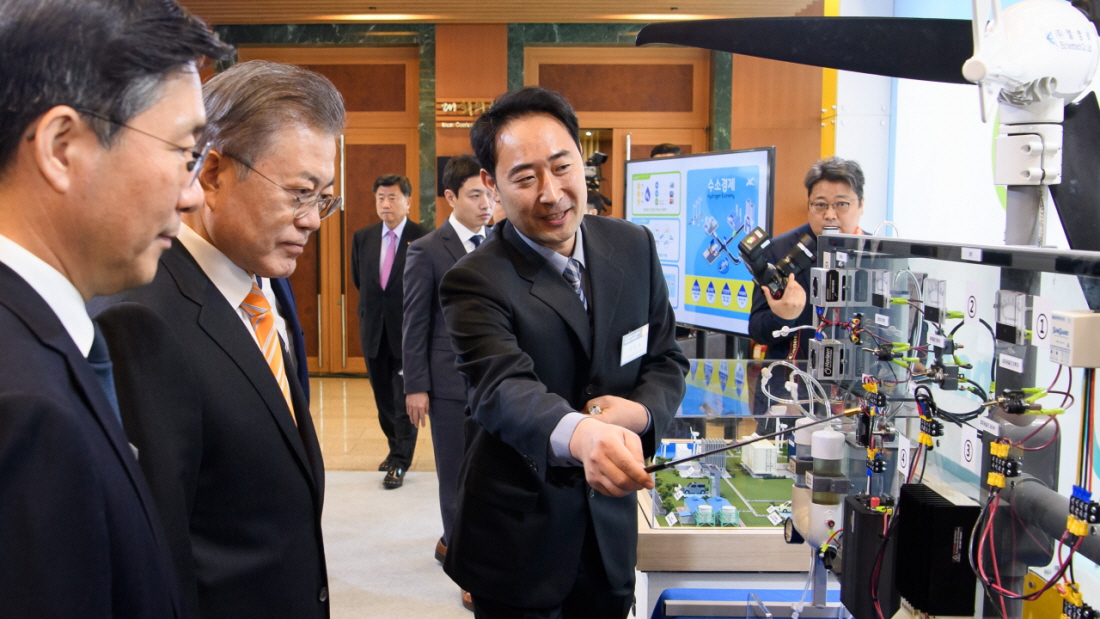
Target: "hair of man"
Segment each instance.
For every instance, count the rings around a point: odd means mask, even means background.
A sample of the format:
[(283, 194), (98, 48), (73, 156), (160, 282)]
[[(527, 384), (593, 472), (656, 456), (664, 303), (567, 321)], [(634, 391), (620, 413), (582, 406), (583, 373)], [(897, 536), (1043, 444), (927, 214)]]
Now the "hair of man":
[(678, 145), (670, 143), (663, 143), (654, 147), (651, 151), (650, 158), (656, 157), (660, 155), (668, 155), (677, 156), (682, 154), (682, 150)]
[[(260, 60), (254, 60), (235, 65), (211, 78), (202, 88), (207, 115), (207, 124), (203, 139), (211, 141), (211, 149), (249, 165), (254, 165), (267, 154), (276, 133), (285, 126), (297, 124), (335, 137), (343, 132), (346, 122), (343, 97), (329, 79), (318, 73), (297, 66)], [(238, 177), (244, 180), (250, 171), (245, 165), (237, 165)]]
[(457, 196), (467, 179), (480, 174), (481, 167), (477, 160), (471, 155), (467, 154), (463, 154), (449, 158), (444, 170), (443, 179), (443, 188), (450, 191)]
[(0, 179), (11, 166), (18, 146), (34, 121), (55, 106), (65, 105), (109, 118), (113, 123), (84, 113), (83, 117), (106, 149), (110, 147), (121, 126), (157, 102), (163, 81), (170, 75), (205, 56), (216, 59), (228, 58), (233, 48), (219, 41), (203, 22), (186, 12), (173, 0), (5, 0), (0, 3)]
[(818, 160), (813, 164), (807, 173), (804, 182), (808, 195), (813, 191), (813, 187), (819, 182), (823, 181), (842, 182), (847, 183), (859, 199), (863, 200), (864, 174), (859, 163), (853, 160), (848, 160), (834, 156)]
[(398, 185), (401, 192), (407, 198), (411, 197), (412, 193), (411, 183), (405, 176), (397, 174), (382, 175), (375, 181), (372, 189), (372, 193), (377, 193), (379, 187), (389, 187)]
[(481, 167), (495, 179), (497, 157), (496, 146), (496, 137), (512, 120), (534, 114), (547, 114), (555, 118), (563, 124), (577, 146), (579, 152), (584, 153), (579, 141), (579, 123), (573, 108), (561, 94), (538, 86), (528, 86), (518, 90), (506, 93), (495, 100), (490, 110), (481, 115), (471, 128), (471, 143)]

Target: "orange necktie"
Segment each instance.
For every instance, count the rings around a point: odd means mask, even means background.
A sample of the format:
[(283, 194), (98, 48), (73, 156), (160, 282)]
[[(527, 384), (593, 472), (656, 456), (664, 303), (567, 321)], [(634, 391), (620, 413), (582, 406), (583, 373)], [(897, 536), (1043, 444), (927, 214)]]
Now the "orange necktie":
[(282, 348), (275, 326), (275, 319), (271, 312), (271, 305), (254, 279), (252, 289), (240, 306), (248, 315), (264, 357), (277, 381), (288, 406), (292, 418), (295, 422), (293, 405), (283, 359)]

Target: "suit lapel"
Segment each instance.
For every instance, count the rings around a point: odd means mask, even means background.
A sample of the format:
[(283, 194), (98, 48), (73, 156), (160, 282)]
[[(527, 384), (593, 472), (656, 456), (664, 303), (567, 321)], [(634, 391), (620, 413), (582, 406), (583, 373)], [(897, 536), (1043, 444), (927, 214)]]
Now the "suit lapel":
[(531, 282), (531, 294), (545, 303), (555, 310), (577, 336), (587, 357), (592, 358), (592, 330), (588, 315), (580, 303), (576, 294), (561, 274), (554, 271), (545, 259), (528, 246), (509, 223), (505, 228), (505, 240), (510, 241), (507, 245), (513, 263), (520, 276)]
[(75, 384), (93, 416), (103, 431), (136, 490), (147, 520), (155, 535), (159, 540), (160, 523), (154, 522), (151, 512), (151, 498), (145, 494), (144, 476), (139, 472), (137, 462), (126, 436), (91, 367), (50, 307), (27, 283), (4, 264), (0, 263), (0, 288), (5, 294), (0, 295), (0, 303), (6, 306), (21, 319), (43, 344), (63, 356), (69, 368)]
[(365, 235), (364, 242), (365, 280), (369, 285), (373, 285), (373, 289), (381, 289), (380, 273), (381, 229), (384, 224), (383, 222), (369, 228)]
[[(200, 305), (198, 324), (207, 334), (239, 368), (265, 403), (274, 421), (284, 435), (307, 474), (308, 478), (313, 482), (312, 468), (300, 436), (276, 381), (259, 348), (239, 316), (182, 245), (177, 245), (162, 256), (162, 261), (186, 295)], [(288, 359), (285, 366), (290, 367)]]
[(452, 257), (454, 262), (456, 262), (467, 254), (466, 249), (449, 220), (440, 227), (440, 235), (444, 246)]
[[(619, 294), (625, 278), (624, 271), (611, 260), (615, 249), (612, 242), (604, 236), (589, 232), (589, 227), (582, 223), (584, 230), (584, 237), (586, 261), (586, 270), (589, 277), (591, 296), (589, 303), (593, 316), (594, 331), (593, 335), (594, 345), (597, 350), (617, 350), (614, 339), (626, 334), (615, 333), (611, 331), (618, 305)], [(595, 373), (600, 370), (593, 363), (592, 372)]]
[(387, 284), (387, 289), (394, 283), (395, 277), (399, 280), (403, 277), (405, 260), (407, 252), (408, 245), (414, 240), (413, 235), (412, 220), (407, 220), (401, 236), (398, 240), (394, 261)]

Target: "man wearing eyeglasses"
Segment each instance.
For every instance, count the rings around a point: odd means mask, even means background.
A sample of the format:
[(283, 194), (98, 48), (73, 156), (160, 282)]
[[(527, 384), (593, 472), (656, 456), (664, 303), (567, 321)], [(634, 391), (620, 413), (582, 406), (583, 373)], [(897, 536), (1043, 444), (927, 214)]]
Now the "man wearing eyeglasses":
[(189, 612), (205, 618), (254, 617), (321, 618), (329, 615), (327, 577), (321, 526), (324, 474), (320, 448), (295, 364), (288, 324), (293, 323), (293, 311), (276, 295), (271, 279), (291, 276), (310, 236), (342, 201), (333, 195), (336, 140), (346, 123), (342, 97), (325, 77), (302, 68), (254, 60), (234, 66), (209, 80), (202, 89), (209, 122), (203, 137), (212, 143), (198, 176), (204, 199), (197, 210), (184, 216), (179, 239), (162, 255), (154, 283), (119, 296), (96, 318), (109, 338), (124, 426), (137, 449), (166, 530)]
[[(815, 241), (826, 227), (836, 227), (844, 234), (862, 234), (859, 224), (864, 209), (863, 198), (864, 174), (858, 162), (835, 157), (818, 160), (809, 170), (804, 181), (808, 195), (806, 224), (775, 237), (766, 251), (769, 262), (776, 263), (784, 256), (807, 234)], [(807, 358), (808, 340), (813, 331), (804, 329), (781, 335), (774, 333), (784, 327), (812, 325), (813, 306), (808, 302), (806, 291), (809, 287), (810, 270), (806, 269), (799, 274), (790, 276), (784, 293), (780, 299), (775, 299), (761, 287), (755, 287), (750, 322), (750, 336), (756, 343), (767, 345), (766, 359), (803, 360)], [(782, 384), (786, 379), (777, 372), (769, 385), (773, 394), (783, 394)], [(766, 396), (758, 391), (754, 412), (759, 415), (767, 411), (768, 403)]]
[(5, 0), (0, 3), (0, 532), (0, 615), (5, 617), (166, 618), (185, 616), (165, 538), (149, 489), (120, 422), (106, 344), (84, 306), (94, 295), (111, 294), (152, 281), (159, 257), (177, 234), (181, 214), (197, 208), (201, 195), (190, 170), (205, 122), (197, 66), (202, 56), (225, 57), (231, 50), (174, 2), (87, 0)]

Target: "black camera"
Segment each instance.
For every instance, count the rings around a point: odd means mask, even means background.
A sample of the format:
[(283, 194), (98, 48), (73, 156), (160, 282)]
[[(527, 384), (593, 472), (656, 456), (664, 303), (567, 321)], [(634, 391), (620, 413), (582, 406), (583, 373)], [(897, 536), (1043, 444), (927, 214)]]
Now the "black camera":
[(789, 275), (797, 275), (813, 264), (815, 260), (816, 240), (809, 234), (804, 234), (790, 251), (775, 264), (768, 261), (765, 250), (772, 243), (769, 235), (761, 228), (756, 228), (742, 239), (739, 245), (739, 250), (757, 285), (767, 289), (773, 299), (779, 299), (783, 296)]

